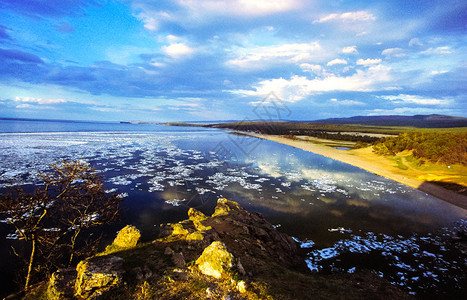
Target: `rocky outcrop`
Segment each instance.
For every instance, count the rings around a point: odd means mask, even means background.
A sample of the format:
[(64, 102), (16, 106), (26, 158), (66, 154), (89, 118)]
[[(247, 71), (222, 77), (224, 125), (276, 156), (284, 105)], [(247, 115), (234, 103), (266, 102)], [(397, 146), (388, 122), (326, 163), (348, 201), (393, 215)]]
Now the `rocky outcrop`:
[(188, 219), (175, 224), (167, 224), (160, 226), (160, 236), (157, 240), (129, 249), (138, 242), (133, 237), (140, 235), (134, 227), (126, 227), (120, 231), (115, 241), (101, 255), (81, 261), (76, 269), (60, 270), (53, 275), (48, 285), (47, 294), (50, 299), (183, 299), (318, 299), (341, 298), (358, 299), (365, 297), (376, 299), (404, 299), (408, 296), (378, 276), (368, 273), (360, 274), (347, 274), (328, 276), (312, 276), (306, 273), (307, 269), (303, 257), (299, 254), (297, 244), (288, 236), (278, 231), (258, 213), (248, 212), (235, 202), (219, 198), (215, 211), (210, 217), (192, 208), (188, 212)]
[(119, 286), (123, 284), (123, 259), (116, 256), (106, 255), (108, 256), (100, 256), (91, 258), (80, 262), (76, 268), (77, 274), (75, 285), (75, 295), (81, 298), (92, 299), (96, 299), (104, 295), (108, 292), (119, 287)]

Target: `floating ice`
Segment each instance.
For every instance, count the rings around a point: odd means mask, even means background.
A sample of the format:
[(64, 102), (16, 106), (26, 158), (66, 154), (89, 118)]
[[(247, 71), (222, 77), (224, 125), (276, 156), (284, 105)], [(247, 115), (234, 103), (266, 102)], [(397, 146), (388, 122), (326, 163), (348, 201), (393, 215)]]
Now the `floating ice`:
[(183, 200), (177, 199), (173, 199), (171, 200), (166, 200), (165, 203), (173, 206), (177, 206), (176, 207), (181, 205), (182, 204), (187, 200), (185, 199), (181, 199)]
[(328, 229), (329, 232), (333, 232), (346, 233), (352, 233), (352, 230), (350, 229), (346, 229), (342, 227), (336, 227), (338, 228), (334, 228)]

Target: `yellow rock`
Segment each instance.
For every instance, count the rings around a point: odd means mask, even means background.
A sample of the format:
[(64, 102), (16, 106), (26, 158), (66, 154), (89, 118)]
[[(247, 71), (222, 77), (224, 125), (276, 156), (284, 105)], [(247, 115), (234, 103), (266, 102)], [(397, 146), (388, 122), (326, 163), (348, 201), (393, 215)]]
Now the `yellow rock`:
[(189, 233), (189, 231), (184, 228), (182, 224), (178, 223), (174, 224), (171, 224), (171, 226), (173, 230), (172, 235), (188, 235)]
[(228, 274), (229, 269), (233, 267), (234, 263), (234, 258), (232, 254), (228, 252), (226, 246), (222, 243), (218, 241), (214, 241), (212, 244), (205, 248), (201, 256), (196, 260), (196, 264), (201, 273), (210, 276), (217, 278), (220, 278), (224, 275)]
[(229, 213), (229, 211), (233, 210), (234, 209), (240, 209), (240, 208), (239, 204), (233, 201), (228, 200), (224, 198), (219, 198), (221, 199), (218, 199), (214, 214), (211, 216), (213, 217), (221, 215), (225, 215)]
[(140, 232), (136, 227), (129, 225), (126, 226), (120, 230), (117, 236), (113, 242), (113, 245), (120, 248), (131, 248), (135, 247), (138, 241), (141, 236)]
[(77, 274), (75, 285), (75, 294), (80, 297), (89, 298), (101, 296), (108, 291), (118, 287), (123, 283), (123, 271), (122, 267), (123, 263), (123, 259), (115, 256), (100, 256), (81, 261), (76, 268)]
[(204, 238), (204, 237), (201, 232), (197, 231), (195, 232), (194, 232), (190, 234), (185, 238), (188, 240), (203, 240)]

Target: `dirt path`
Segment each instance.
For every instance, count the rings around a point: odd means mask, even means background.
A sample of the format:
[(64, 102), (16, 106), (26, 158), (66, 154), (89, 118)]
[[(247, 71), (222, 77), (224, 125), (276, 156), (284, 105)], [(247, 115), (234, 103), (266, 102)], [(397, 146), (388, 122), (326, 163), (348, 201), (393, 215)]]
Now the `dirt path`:
[(249, 135), (295, 147), (340, 161), (357, 167), (373, 173), (393, 180), (408, 186), (412, 187), (462, 208), (467, 210), (467, 197), (442, 187), (419, 179), (419, 177), (426, 175), (423, 171), (412, 170), (408, 171), (401, 170), (394, 166), (394, 162), (384, 157), (374, 154), (369, 148), (350, 150), (338, 150), (334, 148), (301, 140), (294, 140), (285, 138), (281, 136), (277, 136), (260, 134), (255, 134), (247, 133)]

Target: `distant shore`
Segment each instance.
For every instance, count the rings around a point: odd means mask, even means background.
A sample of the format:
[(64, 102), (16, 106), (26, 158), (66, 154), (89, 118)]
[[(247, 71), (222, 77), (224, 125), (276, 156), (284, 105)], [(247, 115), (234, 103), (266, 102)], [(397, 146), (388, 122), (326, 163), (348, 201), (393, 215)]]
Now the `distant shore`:
[(335, 148), (306, 141), (289, 139), (282, 136), (260, 134), (250, 133), (246, 133), (248, 135), (276, 142), (298, 148), (337, 160), (357, 167), (381, 176), (388, 178), (426, 193), (464, 209), (467, 209), (467, 196), (465, 196), (432, 183), (425, 181), (419, 178), (428, 178), (430, 174), (419, 172), (407, 172), (397, 169), (393, 162), (386, 158), (373, 153), (370, 147), (361, 149), (343, 150), (339, 150)]

